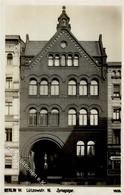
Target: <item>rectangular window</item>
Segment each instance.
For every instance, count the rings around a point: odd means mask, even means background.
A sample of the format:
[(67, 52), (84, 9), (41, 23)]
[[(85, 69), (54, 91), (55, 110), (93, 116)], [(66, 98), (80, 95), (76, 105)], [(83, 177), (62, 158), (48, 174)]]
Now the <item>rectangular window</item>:
[(10, 168), (8, 169), (12, 168), (12, 156), (5, 156), (5, 168)]
[(52, 85), (51, 88), (51, 95), (59, 95), (59, 86), (57, 85)]
[(115, 129), (113, 130), (112, 139), (112, 143), (118, 145), (120, 145), (120, 129)]
[(77, 145), (77, 156), (84, 156), (84, 145)]
[(48, 95), (48, 86), (49, 85), (45, 84), (41, 86), (40, 87), (40, 95)]
[(116, 97), (120, 97), (120, 85), (118, 84), (114, 84), (113, 87), (113, 96)]
[(76, 86), (74, 85), (69, 85), (68, 88), (68, 95), (76, 95)]
[(82, 95), (87, 95), (87, 85), (80, 85), (79, 88), (79, 94)]
[(29, 116), (29, 124), (30, 126), (34, 126), (37, 125), (37, 115), (34, 113), (30, 113)]
[(12, 115), (12, 102), (6, 102), (5, 105), (5, 114), (8, 115)]
[(79, 117), (79, 125), (87, 125), (87, 115), (85, 114), (80, 114)]
[(113, 120), (115, 120), (119, 121), (121, 118), (120, 113), (121, 115), (121, 109), (119, 108), (114, 108), (113, 111)]
[(12, 128), (7, 128), (5, 129), (6, 137), (6, 141), (12, 141)]
[(11, 89), (12, 87), (12, 77), (6, 77), (6, 89)]

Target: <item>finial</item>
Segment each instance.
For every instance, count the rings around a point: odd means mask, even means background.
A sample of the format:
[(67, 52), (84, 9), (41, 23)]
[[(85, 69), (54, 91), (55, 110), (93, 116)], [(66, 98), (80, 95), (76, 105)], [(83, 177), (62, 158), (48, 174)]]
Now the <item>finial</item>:
[(65, 11), (66, 7), (67, 6), (62, 6), (63, 11)]

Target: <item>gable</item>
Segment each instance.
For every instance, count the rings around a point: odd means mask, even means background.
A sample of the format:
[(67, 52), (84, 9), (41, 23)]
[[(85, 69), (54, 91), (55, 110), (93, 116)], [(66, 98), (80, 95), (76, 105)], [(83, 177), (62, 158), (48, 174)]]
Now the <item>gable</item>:
[[(76, 39), (72, 33), (67, 30), (60, 30), (62, 31), (57, 31), (54, 36), (50, 39), (42, 49), (34, 58), (31, 64), (31, 66), (37, 65), (36, 64), (40, 61), (41, 61), (43, 57), (48, 55), (50, 53), (58, 52), (62, 53), (67, 52), (75, 52), (79, 53), (81, 57), (85, 59), (88, 63), (93, 64), (97, 67), (98, 67), (98, 65), (94, 60), (90, 54), (86, 51), (80, 42)], [(63, 40), (67, 42), (67, 46), (64, 50), (60, 45)]]

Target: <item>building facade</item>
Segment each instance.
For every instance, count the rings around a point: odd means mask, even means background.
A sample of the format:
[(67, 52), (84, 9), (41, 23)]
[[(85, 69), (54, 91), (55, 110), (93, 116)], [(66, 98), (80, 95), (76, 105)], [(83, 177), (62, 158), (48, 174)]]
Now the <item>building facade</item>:
[(21, 159), (32, 169), (36, 177), (31, 176), (29, 170), (25, 169), (23, 165), (20, 165), (20, 181), (27, 180), (37, 182), (37, 177), (41, 180), (45, 180), (53, 182), (68, 182), (72, 181), (81, 184), (90, 184), (105, 183), (107, 175), (107, 120), (108, 111), (107, 86), (107, 69), (106, 60), (107, 56), (102, 43), (102, 34), (97, 41), (78, 41), (76, 37), (71, 33), (71, 26), (69, 22), (70, 19), (66, 13), (65, 7), (63, 7), (62, 13), (58, 19), (57, 30), (54, 36), (48, 41), (30, 41), (28, 34), (26, 39), (25, 49), (21, 57), (21, 69), (20, 73), (21, 77), (20, 84), (20, 154)]
[(39, 183), (43, 180), (46, 182), (66, 184), (93, 185), (120, 185), (120, 157), (121, 107), (121, 63), (117, 62), (107, 62), (107, 57), (102, 40), (102, 35), (99, 35), (98, 40), (92, 41), (78, 41), (71, 31), (70, 19), (66, 13), (64, 6), (58, 21), (56, 32), (49, 41), (33, 41), (29, 39), (29, 35), (27, 35), (25, 44), (18, 35), (10, 35), (6, 36), (6, 75), (5, 106), (5, 182), (11, 183), (28, 181), (29, 182)]
[(108, 134), (107, 138), (108, 145), (107, 143), (108, 149), (108, 154), (107, 152), (108, 158), (108, 162), (107, 173), (109, 180), (109, 182), (115, 184), (119, 184), (120, 182), (120, 162), (121, 142), (121, 63), (119, 62), (112, 62), (108, 63), (108, 106)]
[(18, 181), (19, 171), (19, 131), (20, 107), (20, 97), (19, 93), (20, 81), (20, 61), (21, 47), (22, 41), (18, 35), (7, 35), (6, 38), (5, 43), (6, 49), (5, 53), (6, 57), (6, 69), (5, 75), (6, 79), (5, 92), (5, 182), (16, 182)]

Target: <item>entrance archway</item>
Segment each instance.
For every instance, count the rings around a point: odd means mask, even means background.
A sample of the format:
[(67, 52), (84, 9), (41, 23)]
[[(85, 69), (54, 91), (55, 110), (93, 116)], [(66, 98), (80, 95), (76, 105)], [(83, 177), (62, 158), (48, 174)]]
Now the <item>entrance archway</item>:
[(33, 145), (31, 151), (33, 152), (33, 156), (34, 168), (35, 172), (37, 175), (39, 177), (44, 180), (47, 179), (52, 178), (50, 179), (57, 177), (61, 175), (61, 164), (62, 150), (58, 144), (53, 141), (48, 139), (43, 139), (45, 140), (40, 140)]

